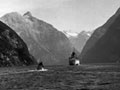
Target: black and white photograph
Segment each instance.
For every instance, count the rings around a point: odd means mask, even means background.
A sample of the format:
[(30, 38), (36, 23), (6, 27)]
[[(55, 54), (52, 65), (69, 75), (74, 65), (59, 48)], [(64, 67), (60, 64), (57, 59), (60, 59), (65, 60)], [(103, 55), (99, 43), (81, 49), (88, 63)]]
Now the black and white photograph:
[(120, 0), (0, 0), (0, 90), (120, 90)]

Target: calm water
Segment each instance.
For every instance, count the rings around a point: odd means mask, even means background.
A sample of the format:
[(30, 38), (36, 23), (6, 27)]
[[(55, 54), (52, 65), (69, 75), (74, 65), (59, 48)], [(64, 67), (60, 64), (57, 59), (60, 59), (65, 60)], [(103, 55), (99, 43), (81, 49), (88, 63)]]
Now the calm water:
[(1, 71), (0, 76), (0, 90), (120, 90), (120, 65), (112, 65), (108, 64), (110, 65), (90, 65), (72, 66), (53, 66), (45, 67), (49, 69), (47, 72), (39, 72), (35, 71), (33, 72), (29, 72), (30, 69), (35, 69), (35, 65), (34, 67), (14, 68), (1, 68), (0, 71)]

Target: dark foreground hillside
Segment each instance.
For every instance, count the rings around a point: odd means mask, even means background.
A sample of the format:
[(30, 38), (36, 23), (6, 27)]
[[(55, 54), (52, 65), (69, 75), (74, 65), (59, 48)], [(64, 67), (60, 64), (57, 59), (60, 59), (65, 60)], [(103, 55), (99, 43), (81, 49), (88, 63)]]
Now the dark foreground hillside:
[(14, 69), (16, 68), (1, 68), (0, 71), (0, 90), (119, 90), (120, 88), (120, 69), (119, 65), (80, 65), (82, 66), (74, 67), (64, 66), (64, 67), (59, 66), (45, 67), (49, 69), (49, 71), (45, 72), (28, 72), (29, 69), (33, 69), (36, 67), (27, 67), (19, 68), (21, 67)]
[(28, 65), (32, 65), (36, 63), (36, 62), (33, 56), (29, 53), (28, 48), (24, 41), (15, 33), (17, 32), (15, 32), (8, 26), (2, 22), (0, 20), (0, 67), (13, 66), (19, 66)]

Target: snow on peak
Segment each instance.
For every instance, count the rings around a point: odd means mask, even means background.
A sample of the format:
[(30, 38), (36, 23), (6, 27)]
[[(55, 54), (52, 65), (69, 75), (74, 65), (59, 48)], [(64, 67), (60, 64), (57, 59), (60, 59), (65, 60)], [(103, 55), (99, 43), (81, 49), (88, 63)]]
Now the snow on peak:
[(68, 31), (63, 31), (63, 32), (68, 38), (71, 37), (77, 37), (79, 33)]

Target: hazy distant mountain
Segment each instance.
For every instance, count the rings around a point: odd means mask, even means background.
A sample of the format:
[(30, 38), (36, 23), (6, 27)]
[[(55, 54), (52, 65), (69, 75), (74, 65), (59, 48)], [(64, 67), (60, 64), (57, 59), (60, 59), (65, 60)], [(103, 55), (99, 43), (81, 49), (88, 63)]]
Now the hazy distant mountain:
[(35, 64), (36, 61), (34, 60), (36, 59), (32, 58), (34, 57), (29, 54), (27, 46), (19, 36), (10, 28), (5, 24), (0, 21), (0, 67), (3, 66), (7, 66), (22, 65), (28, 65)]
[(79, 51), (80, 52), (81, 52), (87, 40), (88, 40), (92, 33), (92, 30), (91, 32), (89, 31), (90, 32), (84, 31), (83, 31), (79, 33), (73, 33), (68, 31), (64, 31), (65, 34), (69, 39), (73, 46), (74, 48), (75, 46), (75, 49)]
[(59, 31), (51, 25), (47, 23), (32, 16), (30, 12), (25, 13), (24, 16), (22, 16), (19, 14), (15, 12), (4, 15), (1, 19), (1, 20), (7, 24), (17, 32), (20, 36), (26, 43), (28, 47), (31, 54), (39, 61), (43, 61), (44, 64), (50, 64), (48, 65), (59, 64), (67, 64), (68, 62), (67, 60), (70, 55), (72, 51), (72, 47), (70, 43), (68, 38), (61, 32)]
[(79, 58), (82, 58), (81, 62), (84, 63), (105, 63), (116, 62), (120, 61), (120, 39), (119, 41), (120, 37), (120, 9), (118, 9), (118, 10), (104, 25), (95, 30), (95, 31), (87, 42), (82, 52), (82, 53)]

